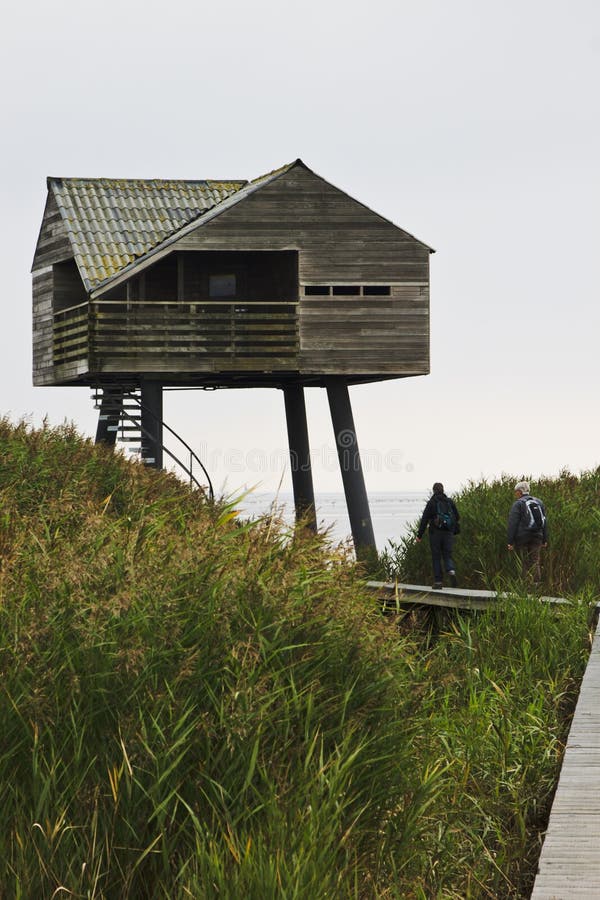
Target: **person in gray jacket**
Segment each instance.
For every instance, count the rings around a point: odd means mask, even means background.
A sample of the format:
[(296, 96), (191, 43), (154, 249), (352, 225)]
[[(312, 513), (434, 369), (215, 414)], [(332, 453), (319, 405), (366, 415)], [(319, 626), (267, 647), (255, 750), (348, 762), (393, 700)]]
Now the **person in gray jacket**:
[(547, 546), (548, 540), (548, 530), (545, 509), (542, 501), (530, 494), (530, 486), (528, 482), (522, 481), (514, 485), (515, 499), (509, 514), (507, 539), (509, 552), (515, 550), (521, 555), (523, 576), (538, 584), (541, 580), (541, 548)]

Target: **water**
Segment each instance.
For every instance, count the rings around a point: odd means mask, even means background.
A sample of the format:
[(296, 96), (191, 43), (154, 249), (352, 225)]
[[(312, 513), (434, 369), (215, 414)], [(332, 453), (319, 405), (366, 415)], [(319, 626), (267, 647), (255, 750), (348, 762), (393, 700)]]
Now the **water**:
[[(369, 500), (376, 544), (379, 551), (383, 550), (389, 540), (397, 541), (406, 534), (410, 525), (419, 518), (430, 493), (423, 492), (383, 492), (370, 494)], [(344, 494), (340, 493), (322, 493), (317, 496), (317, 517), (320, 531), (328, 527), (331, 539), (335, 542), (342, 541), (350, 537), (350, 528)], [(244, 516), (256, 518), (269, 512), (274, 501), (282, 511), (284, 520), (291, 524), (294, 518), (293, 496), (284, 492), (276, 497), (271, 493), (250, 493), (241, 500), (238, 507)]]

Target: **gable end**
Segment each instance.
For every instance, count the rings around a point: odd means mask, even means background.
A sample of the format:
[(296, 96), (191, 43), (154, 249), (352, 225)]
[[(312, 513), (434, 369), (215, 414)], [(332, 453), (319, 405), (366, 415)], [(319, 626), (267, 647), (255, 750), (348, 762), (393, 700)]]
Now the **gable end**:
[(72, 258), (74, 254), (64, 221), (53, 193), (49, 187), (47, 196), (45, 208), (32, 264), (32, 271), (39, 270), (55, 263)]

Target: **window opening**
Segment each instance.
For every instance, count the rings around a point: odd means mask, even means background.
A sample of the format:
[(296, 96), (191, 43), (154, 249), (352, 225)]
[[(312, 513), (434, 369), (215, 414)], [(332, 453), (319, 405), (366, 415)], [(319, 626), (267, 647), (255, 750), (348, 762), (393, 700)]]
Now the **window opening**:
[(224, 298), (236, 296), (236, 274), (209, 275), (209, 298)]
[(333, 285), (332, 292), (334, 296), (345, 295), (343, 296), (356, 295), (360, 295), (361, 289), (359, 285)]
[(304, 294), (306, 296), (379, 296), (391, 296), (391, 285), (385, 285), (376, 284), (366, 285), (339, 285), (304, 285)]
[(363, 296), (390, 296), (391, 292), (391, 289), (389, 285), (364, 285), (363, 288)]
[(326, 285), (308, 285), (304, 287), (304, 292), (306, 296), (326, 296), (330, 295), (330, 286)]

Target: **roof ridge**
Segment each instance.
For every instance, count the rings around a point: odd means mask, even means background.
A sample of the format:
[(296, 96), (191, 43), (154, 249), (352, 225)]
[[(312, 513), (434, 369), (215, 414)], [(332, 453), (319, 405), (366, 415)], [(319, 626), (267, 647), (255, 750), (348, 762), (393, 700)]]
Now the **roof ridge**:
[(255, 184), (265, 179), (282, 174), (294, 167), (295, 165), (299, 164), (306, 168), (308, 168), (299, 157), (293, 161), (257, 177), (249, 182), (249, 184)]
[(114, 184), (155, 184), (159, 183), (168, 184), (195, 185), (226, 184), (236, 184), (245, 185), (249, 183), (248, 179), (231, 178), (213, 179), (212, 178), (204, 179), (148, 178), (115, 178), (103, 176), (96, 176), (92, 177), (82, 176), (47, 176), (46, 182), (48, 187), (53, 183), (59, 182), (64, 183), (73, 183), (78, 182), (93, 183), (106, 182)]

